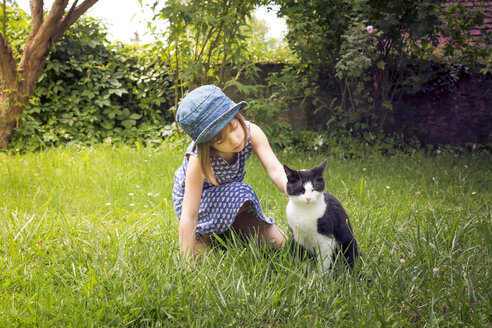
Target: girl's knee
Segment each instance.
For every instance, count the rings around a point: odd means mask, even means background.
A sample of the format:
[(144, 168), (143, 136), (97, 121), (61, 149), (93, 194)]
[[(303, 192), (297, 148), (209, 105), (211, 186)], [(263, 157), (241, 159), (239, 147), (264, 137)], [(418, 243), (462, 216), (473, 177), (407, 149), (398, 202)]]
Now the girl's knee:
[(273, 224), (272, 225), (268, 225), (265, 231), (265, 235), (264, 238), (269, 245), (275, 247), (281, 247), (285, 246), (285, 238), (283, 233), (278, 227)]

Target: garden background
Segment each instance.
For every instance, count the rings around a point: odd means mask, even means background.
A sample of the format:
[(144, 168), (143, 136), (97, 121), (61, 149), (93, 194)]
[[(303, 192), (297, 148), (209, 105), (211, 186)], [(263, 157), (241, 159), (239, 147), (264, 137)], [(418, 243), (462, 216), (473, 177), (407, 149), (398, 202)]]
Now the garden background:
[[(289, 26), (286, 40), (268, 40), (264, 24), (252, 17), (253, 8), (268, 1), (157, 1), (149, 29), (157, 38), (151, 44), (109, 42), (102, 22), (82, 15), (54, 45), (27, 103), (2, 102), (2, 116), (10, 106), (22, 106), (7, 146), (0, 154), (0, 213), (1, 221), (0, 325), (9, 326), (372, 326), (491, 326), (490, 274), (492, 244), (490, 204), (490, 144), (492, 127), (491, 88), (490, 5), (488, 1), (450, 2), (433, 0), (409, 1), (346, 0), (276, 1)], [(178, 102), (188, 91), (204, 83), (216, 84), (235, 100), (248, 100), (245, 116), (263, 128), (280, 160), (293, 168), (311, 167), (327, 158), (327, 190), (337, 196), (347, 209), (361, 248), (361, 257), (355, 273), (347, 275), (341, 267), (328, 277), (302, 269), (305, 263), (285, 250), (274, 252), (264, 250), (252, 241), (228, 240), (190, 269), (179, 257), (176, 222), (170, 198), (174, 171), (180, 164), (188, 140), (173, 121)], [(13, 60), (19, 65), (34, 23), (13, 1), (3, 1), (3, 38), (10, 46)], [(284, 210), (287, 200), (269, 182), (255, 158), (248, 165), (248, 182), (254, 186), (268, 214), (276, 218), (279, 226), (287, 232)], [(15, 90), (2, 87), (2, 94), (15, 95)]]

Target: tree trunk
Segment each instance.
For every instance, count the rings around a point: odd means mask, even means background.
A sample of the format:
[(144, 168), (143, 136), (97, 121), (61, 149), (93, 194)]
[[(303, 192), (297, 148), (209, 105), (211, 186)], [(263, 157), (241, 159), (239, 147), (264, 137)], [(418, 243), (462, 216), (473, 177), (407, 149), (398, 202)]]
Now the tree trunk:
[(85, 0), (77, 6), (79, 1), (75, 0), (70, 9), (65, 13), (69, 0), (55, 0), (50, 11), (47, 16), (43, 19), (43, 0), (31, 0), (31, 30), (29, 39), (25, 45), (18, 68), (16, 65), (11, 48), (5, 35), (0, 35), (0, 149), (6, 149), (13, 131), (19, 124), (19, 117), (22, 113), (34, 89), (36, 81), (43, 71), (45, 67), (46, 60), (55, 43), (72, 24), (99, 0)]
[(19, 93), (11, 94), (6, 93), (2, 93), (0, 103), (1, 108), (2, 106), (2, 112), (0, 118), (0, 149), (6, 149), (8, 145), (12, 131), (19, 126), (19, 116), (22, 114), (28, 99), (28, 97), (22, 97)]

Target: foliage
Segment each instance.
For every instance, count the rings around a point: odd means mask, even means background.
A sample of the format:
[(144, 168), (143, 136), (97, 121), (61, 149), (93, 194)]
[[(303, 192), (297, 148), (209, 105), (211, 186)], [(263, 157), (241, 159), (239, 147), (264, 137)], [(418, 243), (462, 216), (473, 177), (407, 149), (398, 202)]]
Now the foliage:
[[(474, 27), (484, 25), (484, 14), (483, 10), (474, 9), (474, 10), (467, 9), (464, 4), (460, 2), (446, 4), (448, 5), (440, 10), (440, 16), (443, 23), (438, 30), (445, 41), (444, 45), (436, 49), (436, 55), (446, 59), (449, 63), (456, 62), (471, 67), (480, 64), (485, 66), (485, 70), (490, 69), (492, 58), (492, 35), (484, 33), (474, 40), (469, 31)], [(481, 3), (485, 6), (485, 1)]]
[[(333, 101), (328, 108), (324, 106), (318, 109), (330, 112), (333, 116), (327, 129), (331, 129), (338, 123), (357, 131), (358, 135), (371, 133), (378, 134), (387, 129), (386, 119), (403, 95), (414, 94), (420, 91), (435, 80), (435, 76), (428, 68), (435, 65), (433, 61), (445, 61), (436, 52), (439, 34), (451, 37), (452, 41), (445, 47), (446, 62), (452, 63), (457, 61), (466, 64), (476, 61), (490, 62), (490, 47), (477, 48), (471, 45), (468, 29), (483, 22), (483, 14), (466, 12), (459, 2), (445, 10), (441, 8), (441, 0), (422, 0), (416, 1), (398, 0), (389, 2), (380, 0), (323, 0), (307, 1), (281, 0), (281, 13), (286, 16), (289, 27), (287, 38), (291, 47), (300, 58), (301, 66), (314, 84), (322, 85), (325, 92), (330, 93)], [(484, 35), (482, 44), (490, 44)]]
[[(358, 22), (356, 18), (353, 24), (342, 37), (344, 41), (341, 47), (341, 55), (335, 66), (335, 75), (340, 81), (340, 83), (343, 88), (340, 101), (337, 107), (339, 113), (343, 108), (345, 111), (344, 116), (351, 121), (359, 121), (367, 126), (369, 122), (380, 119), (384, 120), (386, 111), (392, 109), (392, 99), (385, 99), (382, 107), (376, 105), (378, 98), (377, 91), (381, 88), (391, 88), (392, 86), (384, 80), (388, 78), (384, 73), (386, 66), (384, 61), (373, 54), (378, 52), (379, 41), (382, 35), (382, 31), (374, 31), (374, 27), (364, 22)], [(376, 125), (381, 126), (383, 122), (377, 122)], [(387, 94), (389, 90), (386, 90), (382, 93)], [(372, 111), (366, 110), (372, 106)], [(378, 60), (377, 66), (373, 61)], [(371, 116), (368, 123), (367, 116)], [(368, 130), (364, 128), (357, 130)], [(370, 73), (374, 73), (373, 77)]]
[[(178, 226), (171, 200), (174, 171), (183, 159), (185, 148), (175, 148), (174, 143), (167, 143), (160, 148), (135, 148), (105, 144), (92, 147), (62, 147), (34, 153), (0, 153), (0, 285), (0, 321), (7, 327), (95, 326), (100, 327), (180, 327), (184, 326), (299, 327), (488, 327), (490, 323), (490, 279), (492, 263), (492, 227), (490, 203), (492, 189), (491, 154), (477, 152), (428, 154), (422, 151), (407, 155), (383, 156), (367, 147), (364, 158), (349, 159), (329, 157), (325, 173), (326, 189), (341, 201), (348, 213), (361, 251), (355, 274), (348, 274), (339, 265), (328, 278), (314, 270), (303, 270), (307, 262), (294, 257), (288, 248), (276, 251), (265, 249), (254, 240), (231, 239), (189, 267), (179, 256)], [(285, 213), (287, 199), (270, 181), (260, 162), (253, 156), (248, 162), (246, 180), (257, 192), (265, 213), (289, 236)], [(328, 157), (324, 154), (298, 153), (279, 157), (282, 162), (296, 169), (312, 167)]]
[[(7, 26), (6, 30), (7, 32), (7, 39), (8, 39), (13, 51), (14, 57), (18, 63), (20, 59), (20, 54), (22, 53), (22, 49), (28, 38), (30, 28), (28, 15), (22, 10), (19, 7), (15, 2), (13, 2), (6, 6), (6, 16), (5, 18)], [(3, 22), (4, 19), (3, 14), (3, 10), (0, 10), (0, 22)]]
[(341, 37), (346, 30), (350, 23), (350, 2), (343, 0), (319, 0), (309, 1), (283, 0), (278, 2), (281, 6), (281, 14), (287, 18), (288, 29), (288, 33), (286, 37), (291, 47), (300, 59), (303, 67), (309, 67), (312, 74), (322, 71), (329, 71), (333, 69), (339, 55), (341, 45), (343, 41)]
[(238, 90), (245, 95), (248, 105), (245, 109), (246, 115), (254, 121), (258, 122), (268, 137), (272, 147), (277, 150), (288, 148), (294, 145), (300, 149), (304, 148), (300, 142), (306, 134), (295, 130), (289, 122), (288, 116), (290, 111), (294, 110), (302, 111), (302, 107), (306, 98), (315, 94), (315, 88), (310, 82), (308, 78), (300, 76), (298, 71), (293, 65), (285, 65), (281, 72), (271, 72), (265, 81), (267, 85), (255, 85), (255, 92), (251, 92), (239, 83), (234, 83)]
[(268, 27), (265, 21), (252, 16), (251, 20), (248, 21), (247, 27), (244, 28), (245, 32), (247, 45), (247, 53), (251, 60), (255, 62), (262, 62), (293, 63), (297, 63), (298, 59), (294, 54), (284, 39), (279, 40), (275, 38), (270, 37), (268, 33)]
[(163, 134), (171, 133), (170, 128), (162, 128), (172, 122), (172, 113), (168, 111), (172, 100), (172, 96), (167, 69), (158, 59), (141, 50), (120, 45), (112, 46), (108, 45), (105, 32), (98, 22), (89, 18), (79, 21), (58, 43), (48, 59), (44, 73), (40, 77), (23, 119), (24, 123), (17, 131), (12, 143), (13, 148), (36, 148), (69, 143), (91, 144), (107, 140), (126, 142), (145, 139), (150, 142)]
[(155, 42), (163, 60), (170, 68), (176, 95), (175, 102), (176, 108), (179, 99), (185, 92), (203, 84), (214, 83), (222, 87), (230, 78), (231, 70), (241, 72), (243, 67), (251, 64), (251, 60), (248, 56), (247, 39), (245, 31), (247, 19), (250, 19), (254, 6), (265, 2), (264, 0), (250, 1), (236, 0), (220, 1), (216, 0), (204, 2), (199, 0), (186, 1), (178, 0), (167, 1), (163, 8), (157, 9), (157, 2), (153, 8), (157, 13), (156, 20), (164, 22), (167, 27), (160, 37), (166, 41)]
[(364, 156), (366, 147), (370, 146), (384, 154), (390, 155), (400, 151), (412, 152), (421, 146), (414, 140), (404, 140), (400, 137), (373, 133), (364, 126), (357, 116), (340, 120), (343, 116), (336, 112), (331, 113), (331, 117), (326, 124), (319, 124), (313, 127), (303, 128), (295, 127), (295, 120), (290, 117), (291, 113), (309, 111), (315, 106), (314, 115), (321, 110), (328, 110), (332, 107), (319, 94), (319, 86), (314, 84), (305, 73), (298, 69), (293, 65), (285, 65), (281, 72), (271, 72), (265, 81), (267, 85), (244, 85), (236, 81), (232, 84), (244, 95), (249, 105), (245, 109), (246, 116), (260, 125), (268, 137), (270, 144), (275, 151), (285, 153), (311, 151), (338, 157), (359, 157)]

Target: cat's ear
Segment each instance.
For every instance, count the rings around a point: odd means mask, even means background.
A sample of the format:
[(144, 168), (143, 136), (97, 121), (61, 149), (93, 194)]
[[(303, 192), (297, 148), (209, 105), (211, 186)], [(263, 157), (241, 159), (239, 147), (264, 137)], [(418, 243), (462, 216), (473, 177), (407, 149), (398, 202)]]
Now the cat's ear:
[(325, 168), (327, 161), (328, 160), (324, 160), (323, 162), (314, 168), (312, 169), (315, 170), (318, 174), (322, 174)]
[(294, 171), (285, 165), (283, 165), (285, 173), (286, 173), (287, 178), (292, 177), (295, 173)]

